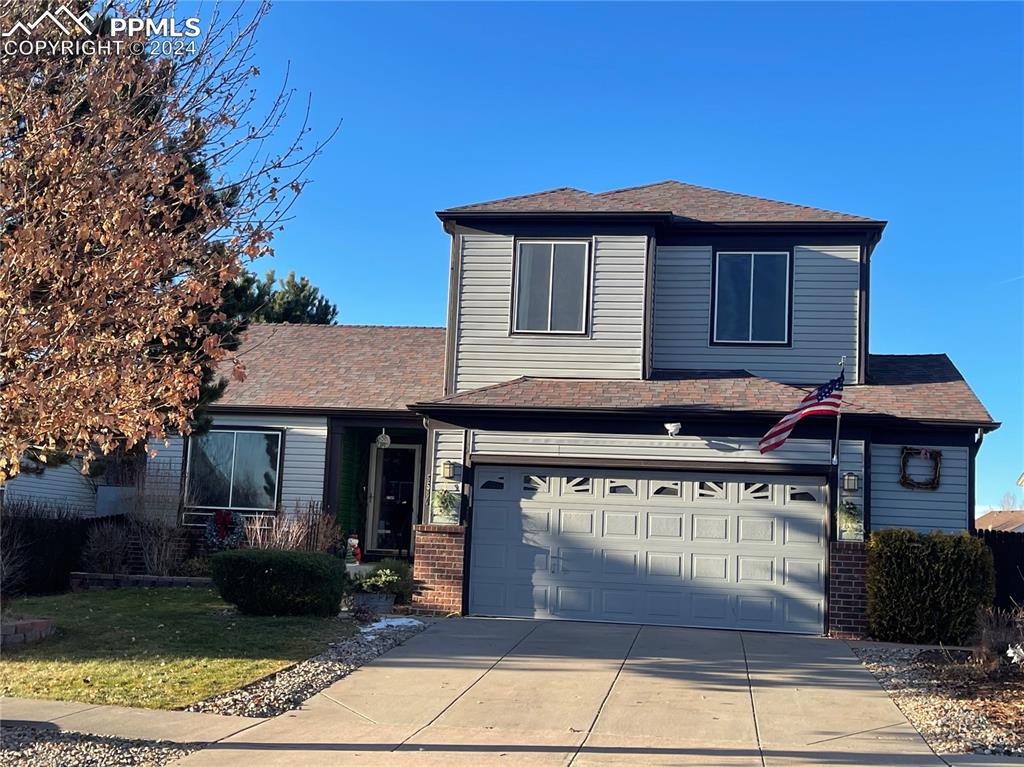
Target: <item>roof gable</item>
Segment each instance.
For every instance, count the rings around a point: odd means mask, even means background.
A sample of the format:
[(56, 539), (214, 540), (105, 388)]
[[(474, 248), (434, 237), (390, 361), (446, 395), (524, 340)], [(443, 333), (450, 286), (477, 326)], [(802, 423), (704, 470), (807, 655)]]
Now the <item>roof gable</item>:
[(597, 193), (592, 193), (568, 187), (450, 208), (438, 213), (442, 218), (456, 217), (460, 214), (641, 214), (660, 213), (687, 221), (710, 223), (844, 223), (880, 224), (884, 223), (867, 217), (703, 187), (672, 180)]

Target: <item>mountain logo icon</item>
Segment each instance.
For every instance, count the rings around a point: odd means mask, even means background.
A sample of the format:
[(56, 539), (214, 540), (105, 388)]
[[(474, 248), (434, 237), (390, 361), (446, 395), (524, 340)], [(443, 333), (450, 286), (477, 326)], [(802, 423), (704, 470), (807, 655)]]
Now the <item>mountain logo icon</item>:
[(92, 27), (85, 21), (92, 22), (95, 18), (88, 10), (77, 15), (71, 10), (62, 4), (53, 13), (49, 10), (45, 11), (36, 19), (30, 23), (16, 22), (9, 30), (2, 32), (2, 37), (6, 38), (15, 35), (18, 31), (27, 36), (46, 20), (67, 35), (71, 35), (72, 31), (76, 28), (88, 34), (92, 32)]

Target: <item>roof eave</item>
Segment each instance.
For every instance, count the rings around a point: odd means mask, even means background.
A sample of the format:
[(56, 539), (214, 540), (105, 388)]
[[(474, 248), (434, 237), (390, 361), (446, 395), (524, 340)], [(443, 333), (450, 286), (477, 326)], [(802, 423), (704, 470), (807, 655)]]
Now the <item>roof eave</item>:
[(668, 224), (681, 227), (687, 226), (721, 228), (785, 228), (802, 227), (818, 229), (834, 228), (851, 229), (872, 229), (881, 232), (887, 225), (887, 221), (867, 219), (861, 220), (815, 220), (799, 221), (741, 220), (707, 221), (678, 216), (669, 211), (562, 211), (540, 210), (535, 211), (507, 210), (469, 210), (447, 209), (434, 212), (442, 222), (457, 220), (536, 220), (601, 219), (621, 222), (630, 221)]
[(399, 417), (414, 416), (408, 406), (399, 406), (392, 408), (351, 407), (337, 406), (317, 406), (250, 404), (211, 404), (208, 409), (211, 414), (228, 414), (267, 413), (319, 416), (334, 416), (355, 415), (373, 417)]
[(619, 211), (554, 211), (466, 210), (448, 209), (434, 212), (443, 223), (452, 220), (505, 220), (546, 219), (559, 220), (569, 218), (600, 219), (608, 219), (617, 221), (670, 222), (673, 217), (670, 211), (637, 211), (633, 212)]
[[(477, 412), (494, 415), (532, 415), (567, 416), (584, 414), (596, 416), (659, 416), (674, 415), (708, 418), (735, 417), (764, 418), (777, 418), (785, 414), (780, 411), (750, 410), (725, 410), (717, 408), (672, 405), (656, 406), (640, 408), (558, 407), (491, 405), (467, 404), (447, 402), (422, 402), (407, 406), (414, 412), (431, 417), (448, 413), (466, 413)], [(1001, 426), (1001, 422), (911, 418), (879, 413), (847, 413), (843, 416), (857, 421), (945, 428), (961, 428), (980, 429), (986, 433), (996, 430)]]

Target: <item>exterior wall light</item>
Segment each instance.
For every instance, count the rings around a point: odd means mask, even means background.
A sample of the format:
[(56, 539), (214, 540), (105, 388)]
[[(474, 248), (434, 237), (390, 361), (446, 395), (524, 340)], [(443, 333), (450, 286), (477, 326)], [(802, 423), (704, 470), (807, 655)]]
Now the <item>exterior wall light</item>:
[(858, 474), (851, 472), (843, 473), (842, 480), (842, 487), (845, 492), (856, 492), (859, 488), (859, 480), (860, 478)]
[(450, 480), (454, 479), (455, 474), (455, 470), (454, 463), (449, 460), (445, 460), (442, 465), (442, 475), (445, 480)]

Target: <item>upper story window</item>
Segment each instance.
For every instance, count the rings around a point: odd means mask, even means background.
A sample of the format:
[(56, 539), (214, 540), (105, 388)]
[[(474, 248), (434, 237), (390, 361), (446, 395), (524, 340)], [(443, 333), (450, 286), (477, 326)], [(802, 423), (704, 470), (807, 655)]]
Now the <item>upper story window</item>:
[(718, 343), (786, 344), (789, 340), (789, 289), (790, 254), (785, 252), (720, 252), (716, 254), (715, 271), (714, 319), (712, 341)]
[(189, 437), (188, 444), (185, 505), (192, 508), (221, 509), (243, 511), (274, 511), (277, 505), (282, 434), (276, 431), (232, 430), (215, 429), (201, 435)]
[(516, 261), (516, 281), (513, 328), (517, 332), (553, 333), (584, 333), (586, 329), (586, 316), (589, 255), (588, 243), (584, 241), (520, 241), (517, 248)]

